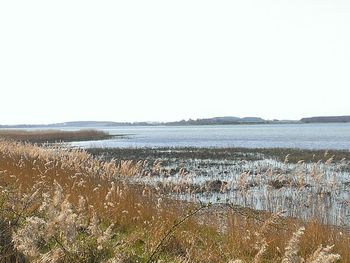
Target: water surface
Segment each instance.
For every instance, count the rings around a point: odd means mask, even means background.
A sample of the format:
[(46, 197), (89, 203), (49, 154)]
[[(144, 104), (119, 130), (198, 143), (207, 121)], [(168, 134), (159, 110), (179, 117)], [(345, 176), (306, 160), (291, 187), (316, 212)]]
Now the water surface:
[(75, 142), (71, 145), (90, 148), (93, 147), (133, 147), (137, 148), (142, 147), (233, 147), (256, 148), (274, 148), (278, 147), (283, 148), (320, 149), (337, 149), (350, 150), (350, 123), (329, 123), (325, 124), (273, 124), (265, 125), (261, 124), (255, 125), (221, 125), (199, 126), (131, 126), (107, 128), (96, 127), (112, 134), (125, 134), (126, 138), (117, 138), (101, 141)]

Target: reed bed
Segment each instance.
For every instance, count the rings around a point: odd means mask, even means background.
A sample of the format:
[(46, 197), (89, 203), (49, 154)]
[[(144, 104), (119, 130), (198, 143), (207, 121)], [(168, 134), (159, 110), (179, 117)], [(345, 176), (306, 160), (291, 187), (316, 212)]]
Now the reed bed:
[[(0, 139), (0, 262), (237, 262), (350, 262), (350, 236), (347, 228), (325, 225), (315, 221), (310, 222), (284, 217), (282, 213), (264, 213), (227, 204), (223, 207), (206, 204), (198, 204), (170, 199), (164, 194), (164, 190), (156, 186), (131, 183), (131, 179), (138, 176), (159, 176), (167, 171), (159, 161), (148, 163), (146, 161), (118, 160), (103, 161), (81, 150), (69, 150), (56, 147), (46, 147)], [(182, 177), (189, 171), (181, 170)]]
[(285, 209), (287, 216), (311, 220), (316, 219), (321, 223), (350, 227), (350, 207), (348, 202), (350, 193), (349, 180), (348, 161), (342, 161), (334, 162), (332, 156), (325, 161), (319, 161), (315, 163), (306, 163), (302, 161), (298, 163), (281, 162), (270, 159), (255, 161), (232, 161), (222, 160), (218, 161), (208, 160), (192, 160), (182, 161), (182, 169), (176, 168), (175, 161), (163, 167), (163, 171), (157, 175), (145, 176), (136, 176), (131, 179), (136, 183), (141, 183), (159, 187), (176, 199), (216, 203), (223, 203), (227, 202), (246, 207), (273, 212)]
[(241, 160), (252, 161), (264, 159), (274, 159), (283, 163), (287, 154), (289, 163), (297, 163), (301, 160), (307, 163), (312, 162), (325, 161), (333, 155), (335, 163), (344, 159), (350, 160), (350, 150), (314, 150), (289, 148), (213, 148), (206, 148), (200, 147), (196, 148), (190, 147), (169, 147), (167, 148), (91, 148), (85, 149), (90, 153), (96, 156), (100, 156), (102, 155), (106, 158), (122, 158), (136, 160), (152, 160), (161, 159), (166, 160), (171, 159), (175, 159), (179, 161), (186, 160), (210, 160), (214, 161), (219, 160)]
[(89, 129), (74, 131), (68, 131), (49, 129), (51, 130), (0, 130), (0, 138), (9, 140), (13, 140), (26, 142), (37, 143), (44, 143), (67, 142), (75, 141), (96, 140), (102, 140), (111, 138), (112, 136), (105, 132), (96, 130)]

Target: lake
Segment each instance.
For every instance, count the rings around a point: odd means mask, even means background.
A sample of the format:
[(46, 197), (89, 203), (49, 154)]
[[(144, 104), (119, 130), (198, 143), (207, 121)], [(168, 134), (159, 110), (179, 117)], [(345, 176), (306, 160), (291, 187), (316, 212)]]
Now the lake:
[(350, 123), (327, 123), (323, 124), (290, 124), (226, 125), (196, 126), (145, 126), (103, 127), (96, 127), (96, 129), (104, 130), (114, 135), (126, 135), (126, 138), (114, 138), (109, 140), (99, 141), (77, 142), (70, 143), (74, 146), (89, 148), (94, 147), (123, 147), (121, 148), (132, 147), (136, 148), (143, 147), (234, 147), (257, 148), (273, 148), (277, 147), (284, 148), (319, 149), (335, 149), (350, 150)]

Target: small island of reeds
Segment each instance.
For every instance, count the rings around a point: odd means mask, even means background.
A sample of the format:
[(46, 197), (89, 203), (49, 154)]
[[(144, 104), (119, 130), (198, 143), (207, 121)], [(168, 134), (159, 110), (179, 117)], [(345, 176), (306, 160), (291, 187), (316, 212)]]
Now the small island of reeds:
[(25, 142), (38, 143), (51, 143), (64, 142), (81, 141), (102, 140), (109, 139), (115, 136), (103, 131), (96, 130), (92, 129), (86, 129), (74, 131), (69, 131), (52, 129), (40, 130), (18, 130), (16, 129), (12, 130), (9, 129), (5, 130), (0, 130), (0, 138), (9, 140), (13, 140)]

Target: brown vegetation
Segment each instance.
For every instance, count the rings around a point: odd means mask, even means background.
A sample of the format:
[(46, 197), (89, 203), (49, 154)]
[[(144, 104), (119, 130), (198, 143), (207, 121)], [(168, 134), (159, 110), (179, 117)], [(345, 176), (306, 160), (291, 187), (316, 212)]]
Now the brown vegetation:
[[(128, 177), (143, 173), (144, 163), (131, 161), (101, 161), (80, 150), (66, 150), (55, 147), (46, 148), (23, 143), (0, 140), (0, 262), (242, 262), (304, 262), (335, 262), (341, 257), (342, 262), (350, 262), (350, 236), (347, 229), (323, 225), (316, 222), (303, 222), (298, 220), (285, 218), (278, 214), (257, 213), (232, 206), (224, 209), (201, 205), (195, 205), (168, 199), (156, 189), (144, 186), (133, 186), (128, 183)], [(155, 163), (153, 173), (159, 172), (159, 163)], [(334, 245), (334, 247), (325, 247), (320, 245)]]
[(35, 143), (43, 143), (66, 142), (73, 141), (96, 140), (101, 140), (111, 138), (111, 136), (107, 133), (102, 131), (92, 130), (65, 131), (61, 130), (34, 130), (30, 131), (26, 130), (0, 130), (0, 138), (4, 139), (20, 141)]

